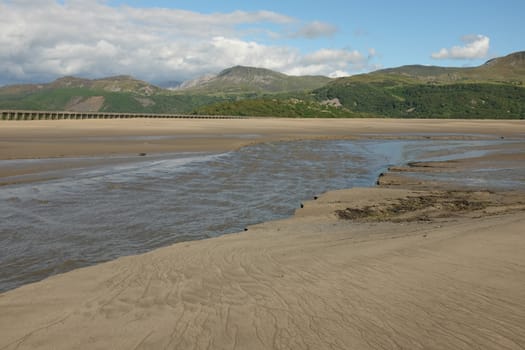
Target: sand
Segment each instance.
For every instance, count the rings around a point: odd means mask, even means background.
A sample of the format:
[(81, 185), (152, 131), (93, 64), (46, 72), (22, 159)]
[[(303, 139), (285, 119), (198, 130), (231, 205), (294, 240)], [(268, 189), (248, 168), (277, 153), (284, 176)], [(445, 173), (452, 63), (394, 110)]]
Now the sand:
[[(396, 183), (375, 188), (334, 191), (307, 202), (292, 218), (251, 226), (248, 231), (205, 240), (180, 243), (141, 255), (128, 257), (59, 275), (0, 294), (0, 349), (309, 349), (524, 349), (525, 342), (525, 194), (517, 191), (497, 192), (481, 190), (469, 192), (447, 189), (446, 185), (413, 186), (400, 177)], [(239, 140), (240, 144), (276, 138), (344, 137), (365, 133), (404, 133), (453, 132), (522, 137), (524, 125), (518, 122), (409, 121), (405, 124), (378, 120), (337, 121), (327, 127), (327, 121), (273, 120), (251, 120), (257, 127), (250, 128), (247, 121), (232, 121), (231, 129), (207, 130), (212, 125), (183, 120), (179, 129), (195, 134), (209, 133), (212, 147), (220, 130), (228, 135), (252, 133), (263, 135), (257, 140)], [(166, 134), (166, 125), (142, 120), (128, 130), (111, 130), (114, 121), (82, 124), (77, 121), (64, 122), (80, 134), (86, 132), (101, 135), (140, 133), (140, 123), (151, 123), (148, 132)], [(9, 125), (14, 145), (25, 135), (37, 135), (47, 142), (43, 134), (60, 136), (61, 132), (47, 128), (53, 121), (34, 124)], [(19, 156), (52, 156), (50, 145), (47, 153), (42, 149)], [(487, 161), (474, 161), (448, 166), (487, 166)], [(7, 151), (2, 140), (2, 157), (17, 156)], [(522, 150), (507, 162), (520, 161)], [(227, 149), (239, 146), (229, 141), (222, 145)], [(200, 137), (199, 141), (203, 146), (208, 137)]]
[[(473, 134), (495, 137), (523, 137), (525, 133), (525, 123), (519, 120), (509, 121), (495, 121), (392, 119), (294, 119), (253, 118), (249, 119), (213, 120), (195, 119), (67, 120), (45, 121), (0, 121), (0, 159), (62, 157), (161, 152), (202, 151), (222, 151), (235, 149), (251, 143), (265, 141), (322, 138), (340, 138), (385, 136), (400, 137), (419, 136), (423, 134), (453, 134), (457, 137), (464, 137)], [(152, 139), (143, 139), (149, 135)]]
[[(434, 137), (439, 138), (466, 138), (477, 137), (500, 138), (522, 138), (525, 134), (525, 123), (519, 120), (509, 121), (482, 120), (478, 121), (462, 120), (378, 119), (301, 119), (248, 118), (244, 119), (209, 120), (205, 119), (165, 119), (55, 120), (33, 121), (0, 121), (0, 160), (47, 158), (61, 158), (65, 161), (42, 164), (31, 162), (3, 165), (0, 169), (0, 186), (10, 184), (48, 178), (47, 174), (35, 175), (47, 171), (85, 167), (107, 162), (105, 158), (117, 155), (137, 156), (141, 154), (149, 155), (162, 153), (195, 151), (210, 152), (222, 152), (236, 149), (253, 143), (283, 140), (365, 138), (381, 137), (400, 138)], [(22, 175), (30, 178), (11, 178)]]

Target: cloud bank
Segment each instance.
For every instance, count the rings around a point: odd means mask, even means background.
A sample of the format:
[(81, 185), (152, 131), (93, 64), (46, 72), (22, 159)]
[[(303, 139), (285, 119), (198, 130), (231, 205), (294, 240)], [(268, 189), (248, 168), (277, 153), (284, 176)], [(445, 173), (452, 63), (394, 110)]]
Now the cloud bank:
[(54, 0), (0, 0), (0, 12), (3, 18), (0, 22), (0, 80), (0, 84), (33, 81), (48, 81), (64, 75), (73, 75), (92, 78), (123, 74), (129, 74), (138, 78), (154, 82), (170, 80), (186, 80), (236, 65), (257, 66), (276, 70), (290, 74), (318, 74), (335, 76), (346, 75), (366, 69), (369, 57), (358, 52), (344, 49), (321, 49), (317, 51), (304, 53), (289, 44), (283, 45), (269, 34), (262, 40), (251, 38), (252, 33), (270, 33), (276, 29), (293, 42), (291, 38), (312, 39), (334, 35), (337, 31), (337, 27), (321, 22), (304, 23), (295, 18), (269, 11), (219, 13), (205, 14), (177, 9), (120, 7), (111, 7), (103, 1), (85, 0), (72, 0), (61, 2)]
[(490, 38), (486, 36), (482, 35), (466, 35), (461, 38), (461, 40), (464, 44), (464, 46), (455, 46), (449, 49), (443, 48), (438, 52), (432, 53), (431, 57), (435, 59), (477, 59), (486, 57), (489, 49), (490, 43)]

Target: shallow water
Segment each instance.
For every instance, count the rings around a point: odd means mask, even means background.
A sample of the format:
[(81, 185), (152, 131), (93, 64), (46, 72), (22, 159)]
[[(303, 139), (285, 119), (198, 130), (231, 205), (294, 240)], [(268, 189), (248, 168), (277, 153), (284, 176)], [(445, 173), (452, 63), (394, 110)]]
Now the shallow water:
[[(462, 153), (476, 152), (468, 147), (488, 145), (497, 141), (360, 140), (356, 141), (305, 141), (266, 143), (243, 148), (238, 151), (221, 154), (192, 153), (135, 158), (127, 162), (65, 171), (55, 180), (0, 187), (0, 292), (62, 272), (127, 255), (140, 253), (181, 241), (200, 239), (243, 230), (248, 225), (290, 216), (302, 201), (329, 190), (354, 187), (373, 186), (379, 174), (389, 166), (418, 160), (422, 154), (446, 149), (450, 153), (449, 158), (460, 157)], [(506, 182), (497, 172), (489, 171), (473, 175), (495, 182), (498, 177), (502, 186), (523, 186), (519, 179), (524, 169), (517, 169), (517, 181)]]

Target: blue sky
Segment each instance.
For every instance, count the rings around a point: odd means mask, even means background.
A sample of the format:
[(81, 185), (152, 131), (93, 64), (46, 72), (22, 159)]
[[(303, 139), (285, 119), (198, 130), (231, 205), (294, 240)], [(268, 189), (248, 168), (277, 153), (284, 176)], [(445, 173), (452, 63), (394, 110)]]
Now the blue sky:
[(525, 27), (522, 23), (525, 10), (525, 0), (475, 1), (469, 0), (417, 1), (413, 0), (381, 1), (326, 0), (322, 1), (234, 1), (209, 1), (77, 0), (0, 0), (0, 12), (6, 20), (0, 21), (0, 84), (35, 81), (44, 82), (66, 75), (94, 78), (120, 74), (127, 74), (153, 82), (188, 80), (236, 65), (259, 66), (295, 75), (319, 74), (337, 77), (408, 64), (426, 64), (446, 66), (476, 66), (491, 58), (525, 50)]

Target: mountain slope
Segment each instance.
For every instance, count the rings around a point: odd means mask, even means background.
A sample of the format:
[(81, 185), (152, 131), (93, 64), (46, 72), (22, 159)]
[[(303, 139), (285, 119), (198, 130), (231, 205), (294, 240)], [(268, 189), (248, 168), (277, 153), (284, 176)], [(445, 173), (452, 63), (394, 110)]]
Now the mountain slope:
[[(277, 99), (273, 98), (259, 99), (250, 102), (240, 101), (200, 107), (199, 111), (214, 114), (233, 113), (244, 114), (248, 111), (261, 116), (297, 116), (297, 106), (308, 106), (301, 109), (306, 117), (314, 111), (320, 116), (368, 116), (426, 118), (525, 118), (525, 52), (518, 52), (504, 57), (493, 59), (478, 67), (466, 68), (454, 68), (413, 65), (381, 70), (371, 73), (336, 79), (309, 94), (297, 95), (295, 99)], [(334, 112), (332, 107), (340, 108), (338, 112)]]
[(525, 118), (525, 52), (518, 52), (502, 57), (493, 59), (478, 67), (455, 68), (412, 65), (386, 69), (366, 74), (336, 79), (324, 77), (295, 77), (264, 69), (238, 66), (227, 69), (216, 75), (204, 77), (184, 84), (175, 91), (166, 90), (128, 76), (122, 76), (93, 80), (70, 77), (65, 77), (48, 84), (19, 85), (0, 88), (0, 109), (18, 109), (158, 113), (194, 113), (209, 114), (306, 117), (344, 117), (367, 116), (422, 118)]
[(285, 74), (266, 69), (250, 67), (236, 66), (225, 70), (214, 76), (207, 76), (182, 84), (179, 90), (186, 93), (227, 94), (250, 93), (274, 93), (298, 91), (312, 90), (321, 87), (330, 81), (330, 78), (322, 76), (289, 76)]
[(0, 109), (56, 110), (60, 110), (84, 112), (125, 112), (148, 113), (189, 113), (197, 106), (224, 100), (212, 96), (190, 95), (170, 95), (170, 92), (140, 80), (127, 76), (118, 76), (92, 80), (73, 77), (64, 77), (47, 84), (33, 84), (8, 86), (0, 88)]
[(520, 52), (492, 60), (478, 67), (466, 68), (453, 68), (418, 66), (407, 66), (377, 71), (372, 73), (338, 79), (313, 92), (319, 101), (337, 98), (344, 107), (355, 113), (369, 113), (382, 116), (401, 117), (432, 117), (451, 118), (462, 117), (493, 118), (525, 118), (525, 52)]
[(37, 84), (15, 85), (0, 87), (0, 95), (5, 95), (23, 93), (30, 93), (43, 90), (49, 90), (65, 88), (85, 88), (91, 90), (98, 90), (112, 92), (128, 92), (140, 94), (149, 95), (160, 92), (161, 89), (144, 81), (138, 80), (130, 76), (116, 76), (92, 80), (69, 76), (58, 79), (48, 84)]
[(94, 112), (98, 111), (111, 112), (184, 113), (188, 113), (201, 106), (215, 102), (227, 101), (257, 96), (266, 93), (280, 93), (286, 91), (303, 91), (321, 87), (332, 79), (318, 76), (295, 77), (265, 69), (239, 66), (226, 69), (217, 75), (203, 77), (193, 81), (184, 83), (180, 88), (174, 90), (163, 89), (129, 76), (119, 76), (93, 80), (74, 77), (64, 77), (47, 84), (37, 84), (15, 85), (0, 88), (0, 109), (66, 110), (71, 111)]
[(480, 66), (476, 67), (468, 67), (464, 68), (415, 65), (410, 65), (376, 71), (369, 74), (369, 78), (374, 76), (386, 78), (388, 75), (393, 76), (401, 76), (421, 82), (434, 83), (481, 82), (494, 82), (507, 83), (521, 85), (525, 84), (525, 51), (510, 54), (506, 56), (492, 59)]

